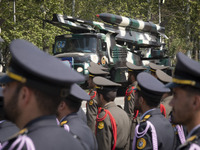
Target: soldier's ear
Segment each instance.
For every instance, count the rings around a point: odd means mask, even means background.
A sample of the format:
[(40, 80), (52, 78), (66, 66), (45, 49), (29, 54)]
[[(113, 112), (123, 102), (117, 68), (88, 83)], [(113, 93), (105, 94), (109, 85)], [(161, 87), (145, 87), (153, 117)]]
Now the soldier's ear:
[(139, 98), (139, 104), (142, 105), (144, 104), (144, 99), (141, 95)]
[(200, 110), (200, 95), (195, 95), (193, 101), (193, 103), (192, 104), (195, 110)]

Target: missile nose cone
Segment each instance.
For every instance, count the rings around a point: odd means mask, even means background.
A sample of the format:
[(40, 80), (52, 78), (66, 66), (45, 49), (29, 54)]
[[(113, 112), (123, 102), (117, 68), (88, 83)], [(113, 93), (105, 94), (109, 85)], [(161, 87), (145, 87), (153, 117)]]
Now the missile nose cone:
[(95, 16), (99, 18), (100, 15), (98, 14)]

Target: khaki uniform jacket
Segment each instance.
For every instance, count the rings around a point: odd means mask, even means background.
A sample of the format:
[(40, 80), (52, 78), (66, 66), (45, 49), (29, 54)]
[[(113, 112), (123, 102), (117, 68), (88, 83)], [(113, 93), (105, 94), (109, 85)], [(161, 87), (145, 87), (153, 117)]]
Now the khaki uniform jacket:
[(124, 109), (127, 113), (131, 121), (132, 119), (133, 121), (134, 113), (135, 97), (134, 91), (136, 91), (133, 89), (136, 89), (137, 84), (136, 80), (133, 84), (129, 85), (126, 91), (124, 99)]
[(98, 111), (98, 110), (96, 98), (96, 89), (92, 89), (89, 94), (90, 96), (90, 101), (86, 103), (86, 110), (87, 124), (93, 132), (94, 134), (95, 132), (96, 119)]
[(130, 136), (129, 138), (130, 132), (130, 121), (125, 111), (117, 106), (114, 102), (109, 102), (104, 106), (98, 116), (100, 118), (101, 118), (106, 117), (101, 121), (97, 121), (96, 131), (96, 135), (98, 146), (98, 150), (111, 150), (113, 146), (114, 142), (113, 135), (113, 130), (111, 122), (109, 115), (105, 116), (105, 110), (103, 109), (107, 109), (111, 114), (113, 116), (116, 123), (117, 129), (117, 138), (115, 150), (119, 149), (128, 150), (129, 148)]

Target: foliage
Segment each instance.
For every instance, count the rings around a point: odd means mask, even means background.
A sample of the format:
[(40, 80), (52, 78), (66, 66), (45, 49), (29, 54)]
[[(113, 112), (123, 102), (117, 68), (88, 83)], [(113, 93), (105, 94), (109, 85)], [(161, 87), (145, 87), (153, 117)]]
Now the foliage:
[[(73, 3), (72, 0), (28, 0), (30, 1), (22, 0), (15, 0), (16, 8), (16, 22), (13, 21), (14, 14), (13, 13), (13, 8), (14, 0), (0, 0), (0, 18), (5, 21), (0, 26), (2, 31), (0, 34), (5, 42), (1, 44), (1, 49), (4, 61), (7, 65), (9, 55), (8, 44), (14, 39), (19, 38), (28, 40), (47, 52), (51, 53), (53, 43), (56, 35), (67, 33), (67, 32), (62, 30), (47, 23), (43, 22), (43, 19), (52, 19), (52, 15), (55, 13), (59, 13), (67, 15), (72, 15), (73, 13), (72, 7)], [(166, 29), (166, 34), (170, 39), (166, 41), (170, 56), (174, 56), (177, 51), (188, 52), (186, 51), (191, 51), (195, 59), (198, 59), (198, 53), (200, 49), (200, 0), (165, 0), (165, 4), (161, 4), (162, 25), (164, 25)], [(96, 14), (106, 12), (129, 17), (146, 21), (151, 21), (158, 24), (159, 19), (158, 8), (159, 4), (159, 0), (114, 0), (116, 1), (108, 0), (75, 0), (75, 5), (74, 16), (78, 18), (89, 20), (97, 20)]]

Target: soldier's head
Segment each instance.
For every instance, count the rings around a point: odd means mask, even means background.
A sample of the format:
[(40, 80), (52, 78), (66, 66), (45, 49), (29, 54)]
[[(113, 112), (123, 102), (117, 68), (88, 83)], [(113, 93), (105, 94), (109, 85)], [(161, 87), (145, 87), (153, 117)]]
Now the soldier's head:
[(126, 65), (128, 69), (128, 83), (130, 84), (136, 81), (137, 75), (141, 72), (145, 70), (146, 70), (146, 68), (142, 66), (137, 66), (129, 62), (127, 62)]
[(4, 100), (5, 115), (7, 116), (7, 119), (17, 124), (18, 127), (21, 128), (32, 119), (45, 115), (50, 115), (55, 114), (58, 105), (61, 99), (63, 99), (68, 95), (70, 86), (74, 83), (80, 81), (84, 81), (84, 77), (67, 66), (62, 62), (58, 59), (54, 57), (49, 55), (41, 50), (31, 43), (27, 41), (18, 39), (11, 42), (10, 46), (11, 56), (11, 60), (7, 72), (7, 74), (0, 79), (0, 83), (6, 84), (3, 90)]
[(78, 85), (77, 84), (73, 84), (70, 89), (70, 92), (66, 99), (61, 101), (57, 109), (57, 113), (56, 114), (59, 121), (64, 117), (72, 113), (77, 113), (80, 108), (83, 100), (84, 101), (88, 101), (90, 100), (90, 96)]
[(200, 116), (200, 67), (200, 63), (189, 58), (182, 53), (180, 51), (177, 55), (177, 62), (175, 68), (174, 74), (172, 78), (172, 82), (166, 85), (168, 87), (173, 89), (173, 97), (170, 103), (172, 107), (172, 118), (174, 123), (182, 124), (185, 125), (190, 128), (195, 126), (198, 121), (197, 121)]
[(142, 112), (143, 113), (148, 110), (154, 108), (158, 107), (158, 106), (160, 103), (161, 98), (163, 94), (163, 93), (170, 92), (170, 89), (163, 86), (166, 86), (154, 77), (151, 75), (147, 73), (143, 72), (144, 73), (140, 73), (137, 78), (138, 83), (137, 88), (135, 95), (135, 110), (138, 110)]
[(117, 92), (118, 87), (121, 86), (120, 84), (113, 82), (105, 78), (101, 77), (95, 77), (93, 80), (96, 85), (97, 93), (97, 102), (98, 106), (102, 107), (103, 106), (107, 103), (111, 101), (115, 101), (113, 100), (116, 98)]
[(163, 71), (167, 69), (169, 66), (164, 66), (158, 65), (154, 63), (150, 62), (152, 63), (149, 63), (150, 71), (151, 75), (152, 75), (156, 78), (157, 78), (156, 71), (158, 69)]
[(96, 65), (92, 65), (92, 67), (88, 67), (89, 75), (89, 77), (87, 81), (88, 83), (89, 88), (95, 88), (95, 83), (94, 85), (93, 79), (94, 77), (99, 76), (105, 77), (110, 73), (105, 71), (104, 72), (101, 68), (101, 65), (100, 67), (97, 63)]

